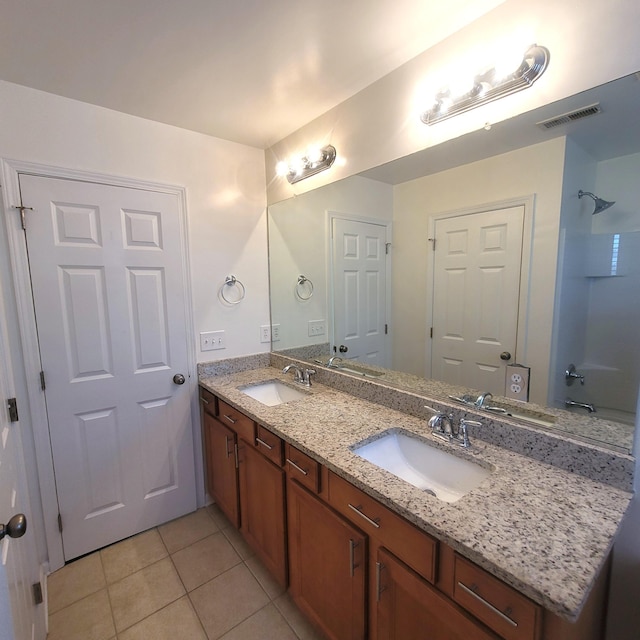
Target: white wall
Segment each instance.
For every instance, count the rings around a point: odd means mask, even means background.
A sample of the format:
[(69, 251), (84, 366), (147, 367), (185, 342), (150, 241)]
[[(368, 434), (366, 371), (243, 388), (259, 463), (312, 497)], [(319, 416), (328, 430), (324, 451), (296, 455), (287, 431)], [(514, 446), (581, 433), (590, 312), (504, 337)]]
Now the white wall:
[[(555, 275), (565, 143), (564, 137), (553, 140), (408, 182), (394, 187), (393, 306), (395, 312), (392, 321), (394, 367), (420, 375), (425, 371), (426, 336), (428, 305), (425, 295), (428, 277), (428, 219), (432, 215), (535, 194), (534, 226), (530, 272), (529, 305), (532, 321), (528, 323), (525, 352), (517, 355), (520, 362), (532, 367), (530, 400), (546, 405), (549, 364)], [(400, 300), (411, 301), (411, 313), (401, 312), (407, 306), (399, 304)]]
[[(272, 315), (274, 323), (280, 324), (281, 341), (273, 346), (278, 350), (312, 344), (328, 342), (331, 334), (331, 306), (328, 302), (331, 290), (328, 280), (330, 243), (327, 212), (386, 220), (391, 220), (393, 209), (393, 191), (390, 185), (357, 176), (346, 179), (271, 206), (269, 212), (270, 273)], [(313, 296), (307, 301), (302, 301), (295, 297), (294, 286), (300, 273), (310, 278), (314, 285)], [(308, 337), (308, 319), (327, 321), (326, 334), (315, 338)]]
[[(495, 123), (640, 70), (640, 49), (637, 45), (640, 3), (629, 0), (582, 0), (540, 0), (534, 4), (526, 0), (508, 0), (487, 14), (271, 147), (266, 154), (269, 204), (441, 143), (483, 128), (486, 122)], [(429, 127), (419, 120), (420, 106), (424, 107), (424, 100), (419, 99), (426, 79), (439, 76), (462, 60), (482, 60), (488, 47), (515, 36), (526, 46), (534, 41), (550, 50), (549, 68), (532, 88)], [(275, 178), (275, 163), (318, 143), (332, 143), (338, 150), (338, 159), (331, 169), (291, 187), (284, 179)]]

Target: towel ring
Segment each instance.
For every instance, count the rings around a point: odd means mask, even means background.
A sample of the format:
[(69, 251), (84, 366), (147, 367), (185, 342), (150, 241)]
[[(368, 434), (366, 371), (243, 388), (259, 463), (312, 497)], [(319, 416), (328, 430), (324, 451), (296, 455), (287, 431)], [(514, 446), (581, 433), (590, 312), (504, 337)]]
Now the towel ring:
[[(223, 300), (227, 303), (233, 305), (238, 304), (244, 299), (246, 291), (245, 287), (241, 281), (237, 279), (234, 275), (231, 275), (226, 277), (224, 284), (221, 287), (219, 293)], [(234, 287), (238, 289), (239, 293), (239, 297), (235, 300), (228, 299), (225, 295), (225, 287)]]
[[(313, 295), (314, 287), (312, 281), (303, 275), (299, 275), (295, 289), (296, 296), (301, 300), (305, 301), (310, 299)], [(304, 285), (308, 285), (305, 292)], [(303, 293), (307, 293), (308, 291), (308, 295), (303, 295)]]

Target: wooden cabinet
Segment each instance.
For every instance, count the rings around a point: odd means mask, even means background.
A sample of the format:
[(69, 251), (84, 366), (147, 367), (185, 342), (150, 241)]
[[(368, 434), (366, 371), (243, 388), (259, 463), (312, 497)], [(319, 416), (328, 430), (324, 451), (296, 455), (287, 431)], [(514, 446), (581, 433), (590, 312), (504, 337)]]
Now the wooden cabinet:
[(234, 526), (239, 527), (239, 497), (237, 471), (237, 437), (234, 431), (220, 422), (206, 411), (203, 416), (207, 454), (207, 467), (208, 489), (211, 496), (223, 512)]
[(366, 536), (294, 480), (288, 480), (287, 485), (290, 592), (298, 607), (332, 640), (362, 640), (366, 637), (366, 589), (367, 545)]
[[(261, 453), (257, 448), (241, 439), (239, 445), (240, 530), (246, 540), (259, 556), (267, 568), (282, 586), (287, 585), (287, 568), (285, 522), (285, 475), (283, 469)], [(261, 441), (268, 444), (267, 454), (271, 457), (282, 442), (275, 435), (262, 433)]]
[(572, 624), (554, 615), (386, 507), (365, 492), (321, 465), (318, 461), (203, 389), (203, 422), (209, 492), (282, 586), (287, 584), (297, 605), (329, 638), (336, 640), (423, 640), (602, 640), (608, 578), (608, 564), (592, 589), (579, 620)]
[(379, 640), (407, 640), (427, 638), (431, 640), (498, 640), (498, 637), (486, 629), (462, 609), (452, 602), (401, 561), (382, 547), (376, 554), (374, 582), (376, 615), (376, 627), (372, 636)]

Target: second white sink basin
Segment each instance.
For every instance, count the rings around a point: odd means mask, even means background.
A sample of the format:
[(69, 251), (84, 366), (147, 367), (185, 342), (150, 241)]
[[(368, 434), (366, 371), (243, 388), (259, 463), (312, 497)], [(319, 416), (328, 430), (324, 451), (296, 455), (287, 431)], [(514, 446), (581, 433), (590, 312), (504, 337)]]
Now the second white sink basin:
[(394, 430), (371, 442), (352, 449), (357, 455), (403, 479), (411, 484), (432, 494), (441, 500), (451, 503), (455, 502), (477, 486), (491, 474), (489, 469), (430, 445), (427, 441), (400, 431)]
[(289, 386), (277, 380), (273, 380), (262, 383), (239, 388), (239, 390), (262, 403), (268, 406), (274, 406), (307, 397), (305, 393)]

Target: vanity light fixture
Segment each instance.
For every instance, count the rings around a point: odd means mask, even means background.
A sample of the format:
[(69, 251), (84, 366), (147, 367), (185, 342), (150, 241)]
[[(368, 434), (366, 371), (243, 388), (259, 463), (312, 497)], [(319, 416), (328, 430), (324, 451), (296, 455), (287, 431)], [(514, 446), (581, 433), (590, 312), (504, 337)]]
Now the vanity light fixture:
[(433, 105), (421, 115), (421, 120), (428, 125), (432, 125), (438, 122), (529, 87), (544, 73), (549, 61), (549, 51), (544, 47), (537, 45), (532, 45), (524, 54), (522, 60), (517, 68), (501, 73), (497, 65), (475, 76), (469, 84), (461, 90), (456, 90), (453, 86), (445, 87), (436, 94)]
[(315, 148), (308, 151), (306, 156), (294, 159), (288, 162), (279, 162), (276, 169), (278, 175), (286, 177), (289, 183), (293, 184), (299, 181), (307, 178), (331, 167), (336, 159), (336, 148), (330, 144), (322, 148)]

